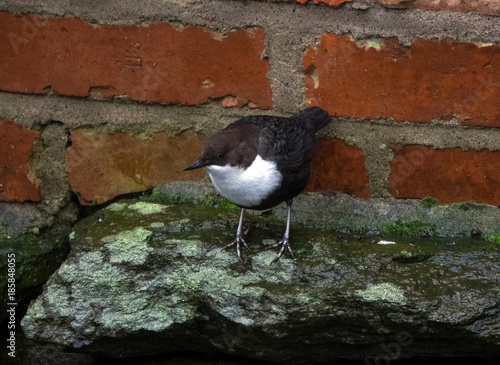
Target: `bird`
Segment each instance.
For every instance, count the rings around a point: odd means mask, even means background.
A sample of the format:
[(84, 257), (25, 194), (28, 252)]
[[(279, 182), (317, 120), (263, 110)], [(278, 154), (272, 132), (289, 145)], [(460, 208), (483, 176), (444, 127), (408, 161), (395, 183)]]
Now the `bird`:
[(230, 124), (222, 130), (208, 137), (202, 145), (201, 156), (193, 163), (183, 169), (184, 171), (205, 168), (216, 190), (229, 201), (241, 208), (240, 216), (235, 240), (223, 248), (236, 247), (238, 259), (242, 262), (241, 245), (250, 250), (242, 235), (242, 228), (245, 211), (249, 209), (258, 210), (266, 210), (286, 201), (287, 215), (285, 232), (281, 240), (269, 248), (279, 247), (279, 251), (272, 263), (277, 262), (285, 250), (294, 258), (290, 243), (290, 232), (291, 208), (293, 199), (302, 192), (307, 185), (310, 173), (310, 164), (317, 148), (317, 132), (330, 123), (331, 119), (327, 111), (315, 106), (304, 109), (290, 117), (263, 115), (246, 116)]

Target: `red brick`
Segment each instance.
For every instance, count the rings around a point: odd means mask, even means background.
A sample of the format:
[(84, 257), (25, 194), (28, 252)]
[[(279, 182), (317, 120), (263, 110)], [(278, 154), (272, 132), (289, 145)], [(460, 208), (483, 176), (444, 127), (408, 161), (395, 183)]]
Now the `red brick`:
[(263, 109), (270, 109), (272, 105), (270, 82), (266, 76), (269, 71), (268, 58), (263, 58), (265, 31), (261, 28), (241, 29), (228, 32), (225, 36), (213, 33), (206, 27), (196, 26), (176, 27), (166, 23), (121, 26), (111, 25), (93, 26), (82, 20), (72, 17), (43, 19), (33, 15), (15, 17), (8, 13), (0, 13), (0, 47), (2, 54), (0, 65), (0, 89), (5, 91), (42, 94), (50, 90), (58, 94), (83, 97), (110, 98), (121, 95), (134, 100), (164, 103), (199, 104), (230, 95), (254, 104)]
[(441, 203), (449, 203), (463, 201), (473, 201), (500, 205), (500, 169), (500, 152), (485, 150), (465, 150), (458, 148), (454, 148), (438, 150), (431, 147), (410, 145), (399, 148), (391, 145), (395, 156), (390, 165), (389, 191), (395, 198), (423, 198), (428, 196), (436, 198)]
[(202, 179), (206, 173), (202, 170), (186, 173), (181, 170), (197, 159), (204, 136), (184, 134), (172, 137), (164, 133), (157, 134), (148, 140), (123, 133), (110, 134), (96, 132), (84, 129), (71, 130), (72, 146), (67, 149), (66, 156), (66, 163), (68, 174), (68, 180), (73, 190), (78, 196), (82, 204), (87, 205), (103, 203), (121, 194), (143, 191), (150, 187), (156, 186), (169, 182)]
[[(333, 7), (339, 7), (341, 4), (352, 1), (353, 0), (312, 0), (311, 2), (315, 4), (320, 4), (320, 3), (329, 5)], [(304, 4), (310, 1), (311, 0), (274, 0), (276, 1), (280, 1), (293, 2), (291, 1), (302, 3), (300, 4)]]
[(448, 120), (455, 116), (463, 125), (495, 126), (500, 128), (500, 46), (496, 45), (481, 46), (471, 43), (419, 39), (414, 41), (410, 48), (404, 47), (395, 38), (390, 39), (358, 42), (353, 41), (347, 36), (340, 36), (333, 34), (324, 34), (319, 45), (315, 48), (309, 48), (304, 55), (304, 65), (306, 73), (306, 97), (309, 105), (318, 105), (328, 110), (330, 114), (362, 118), (394, 118), (398, 120), (416, 122), (429, 122), (433, 119)]
[(339, 139), (328, 140), (320, 138), (317, 152), (311, 164), (311, 175), (305, 192), (332, 191), (339, 191), (366, 199), (370, 197), (368, 174), (365, 165), (365, 158), (361, 150), (355, 146), (351, 146)]
[(427, 10), (440, 11), (471, 12), (493, 15), (500, 15), (500, 2), (497, 0), (409, 0), (379, 0), (378, 2), (382, 5), (391, 8), (407, 8)]
[(33, 168), (33, 157), (35, 145), (40, 136), (40, 130), (30, 130), (20, 127), (10, 120), (0, 118), (0, 201), (22, 202), (26, 201), (39, 202), (41, 199), (40, 189), (38, 180), (34, 177)]

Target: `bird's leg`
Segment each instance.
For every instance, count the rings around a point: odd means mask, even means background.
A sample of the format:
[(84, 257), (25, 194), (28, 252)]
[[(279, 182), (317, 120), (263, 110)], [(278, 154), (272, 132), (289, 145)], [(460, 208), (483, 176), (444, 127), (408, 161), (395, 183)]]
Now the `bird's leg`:
[(242, 208), (241, 211), (239, 222), (236, 234), (236, 240), (231, 243), (225, 246), (223, 249), (226, 249), (233, 246), (234, 245), (236, 245), (236, 249), (238, 257), (239, 260), (242, 261), (241, 256), (240, 246), (241, 242), (244, 246), (244, 247), (250, 250), (250, 248), (242, 237), (242, 227), (245, 210), (245, 208)]
[(287, 204), (287, 219), (285, 232), (282, 240), (276, 244), (271, 246), (270, 248), (276, 247), (281, 245), (281, 248), (277, 256), (271, 263), (271, 264), (276, 262), (280, 259), (286, 247), (293, 259), (294, 258), (293, 253), (291, 247), (289, 243), (289, 232), (291, 216), (291, 211), (292, 199), (291, 199), (286, 202)]

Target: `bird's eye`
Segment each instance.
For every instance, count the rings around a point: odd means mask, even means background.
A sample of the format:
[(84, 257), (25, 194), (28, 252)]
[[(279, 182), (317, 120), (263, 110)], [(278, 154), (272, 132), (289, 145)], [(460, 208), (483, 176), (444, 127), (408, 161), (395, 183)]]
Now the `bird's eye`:
[(223, 152), (219, 153), (218, 152), (217, 158), (219, 159), (223, 159), (225, 157), (225, 153), (221, 153)]

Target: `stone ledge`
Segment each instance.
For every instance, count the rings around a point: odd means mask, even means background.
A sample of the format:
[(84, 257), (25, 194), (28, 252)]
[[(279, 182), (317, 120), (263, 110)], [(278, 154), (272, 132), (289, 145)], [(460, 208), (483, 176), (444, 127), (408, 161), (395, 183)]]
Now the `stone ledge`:
[[(500, 210), (497, 206), (472, 202), (464, 202), (449, 204), (437, 204), (434, 200), (430, 206), (425, 205), (426, 200), (383, 198), (372, 198), (367, 200), (336, 192), (316, 193), (301, 194), (294, 199), (292, 209), (292, 222), (302, 224), (307, 227), (326, 230), (332, 230), (362, 234), (383, 232), (385, 227), (397, 221), (409, 223), (419, 221), (432, 227), (432, 235), (446, 237), (467, 237), (481, 232), (485, 235), (495, 235), (499, 233), (500, 221)], [(198, 203), (209, 197), (218, 195), (208, 180), (193, 182), (175, 182), (164, 185), (159, 191), (172, 196), (182, 196), (184, 200)], [(287, 214), (285, 204), (281, 204), (271, 210), (273, 215), (284, 222)], [(253, 211), (259, 216), (259, 211)]]
[(433, 356), (496, 356), (500, 355), (499, 308), (500, 246), (482, 242), (421, 240), (410, 243), (398, 240), (392, 244), (382, 245), (376, 240), (338, 237), (337, 233), (294, 227), (291, 232), (296, 259), (285, 256), (276, 265), (269, 265), (275, 254), (265, 248), (277, 239), (284, 225), (268, 217), (250, 216), (246, 223), (251, 227), (248, 239), (253, 252), (245, 252), (245, 263), (239, 263), (234, 252), (220, 250), (223, 245), (232, 240), (238, 215), (236, 210), (215, 209), (189, 204), (163, 205), (138, 201), (120, 201), (79, 222), (71, 235), (72, 250), (68, 258), (46, 285), (43, 294), (32, 303), (22, 324), (26, 336), (37, 341), (60, 344), (78, 351), (116, 357), (136, 356), (177, 351), (220, 352), (280, 363), (317, 363), (339, 358), (373, 360), (385, 355), (384, 348), (398, 347), (397, 359), (418, 355)]

